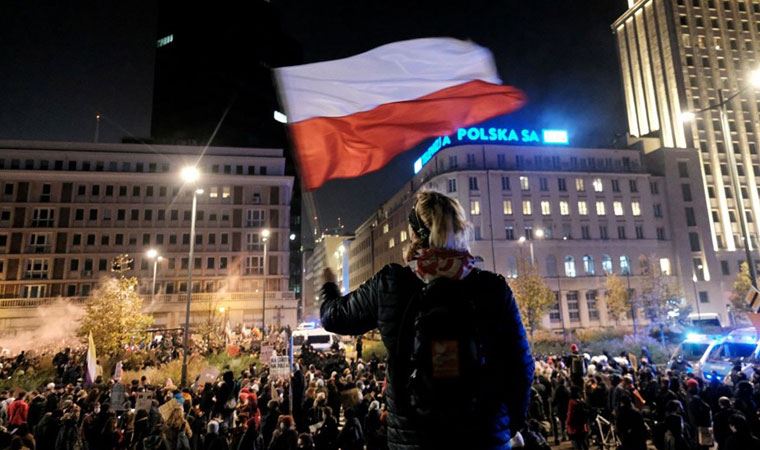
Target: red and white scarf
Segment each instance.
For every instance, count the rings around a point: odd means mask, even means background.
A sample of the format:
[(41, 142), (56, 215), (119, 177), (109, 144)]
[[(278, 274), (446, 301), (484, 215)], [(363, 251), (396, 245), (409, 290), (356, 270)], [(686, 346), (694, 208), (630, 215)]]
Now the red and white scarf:
[(475, 265), (477, 258), (473, 256), (466, 250), (459, 250), (443, 248), (422, 248), (416, 252), (414, 256), (407, 264), (419, 278), (426, 283), (428, 283), (437, 278), (442, 277), (458, 280), (465, 278), (471, 272)]

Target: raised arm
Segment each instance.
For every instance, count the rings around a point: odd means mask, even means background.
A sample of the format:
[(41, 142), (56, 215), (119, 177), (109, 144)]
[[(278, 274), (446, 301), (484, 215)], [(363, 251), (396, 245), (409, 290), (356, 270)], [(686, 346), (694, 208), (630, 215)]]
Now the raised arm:
[(320, 311), (322, 326), (328, 331), (344, 335), (361, 335), (377, 327), (379, 298), (382, 294), (386, 270), (382, 270), (351, 293), (342, 296), (337, 285), (332, 281), (328, 281), (324, 284), (321, 292), (322, 300)]

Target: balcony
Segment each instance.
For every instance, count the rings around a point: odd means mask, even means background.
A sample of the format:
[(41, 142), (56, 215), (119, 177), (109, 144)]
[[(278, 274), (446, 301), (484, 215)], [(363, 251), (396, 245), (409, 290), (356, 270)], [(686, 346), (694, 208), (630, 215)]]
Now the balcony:
[(31, 222), (31, 227), (36, 228), (50, 228), (54, 227), (54, 219), (33, 219)]
[(48, 279), (48, 275), (47, 271), (25, 271), (24, 274), (24, 279), (46, 280)]
[(37, 244), (33, 245), (30, 245), (26, 247), (25, 248), (25, 253), (33, 254), (48, 253), (52, 250), (52, 246), (49, 244)]

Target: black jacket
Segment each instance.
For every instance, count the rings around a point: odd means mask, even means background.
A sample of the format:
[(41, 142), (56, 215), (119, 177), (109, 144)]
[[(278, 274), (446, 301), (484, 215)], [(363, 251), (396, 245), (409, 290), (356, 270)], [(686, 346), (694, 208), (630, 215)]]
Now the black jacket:
[[(484, 326), (485, 346), (493, 356), (490, 360), (492, 371), (499, 377), (487, 386), (490, 404), (477, 420), (473, 420), (477, 427), (466, 432), (466, 436), (454, 436), (444, 428), (433, 430), (422, 430), (412, 417), (403, 413), (400, 403), (406, 401), (395, 394), (403, 389), (409, 373), (404, 373), (404, 362), (399, 360), (398, 343), (400, 321), (409, 302), (424, 285), (410, 269), (396, 264), (387, 266), (353, 292), (341, 297), (337, 286), (332, 283), (325, 284), (322, 290), (321, 321), (326, 330), (345, 335), (360, 335), (379, 327), (383, 342), (389, 353), (386, 399), (389, 412), (388, 423), (388, 444), (391, 449), (410, 449), (424, 447), (425, 436), (445, 434), (444, 438), (449, 442), (460, 437), (470, 443), (467, 448), (505, 448), (510, 438), (510, 419), (512, 428), (519, 428), (525, 419), (534, 369), (534, 363), (516, 302), (503, 277), (489, 272), (476, 270), (462, 280), (477, 306), (490, 325)], [(451, 419), (458, 422), (464, 419), (459, 417)]]

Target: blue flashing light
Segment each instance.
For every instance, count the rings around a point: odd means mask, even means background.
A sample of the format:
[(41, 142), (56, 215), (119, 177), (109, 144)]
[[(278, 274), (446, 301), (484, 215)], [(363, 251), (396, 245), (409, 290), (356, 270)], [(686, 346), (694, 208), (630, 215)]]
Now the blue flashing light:
[(710, 380), (712, 379), (712, 375), (711, 374), (707, 374), (705, 375), (706, 379)]
[(688, 333), (686, 336), (686, 340), (689, 341), (699, 340), (705, 337), (704, 335), (696, 333)]
[(555, 144), (568, 145), (569, 143), (568, 134), (567, 130), (551, 129), (542, 129), (543, 143), (546, 144)]
[(460, 128), (450, 136), (437, 137), (421, 156), (415, 161), (413, 166), (415, 174), (419, 173), (424, 165), (428, 163), (436, 153), (445, 147), (454, 143), (460, 144), (477, 143), (490, 143), (524, 145), (569, 145), (569, 136), (567, 130), (557, 129), (524, 129), (491, 127), (487, 128), (474, 127)]

